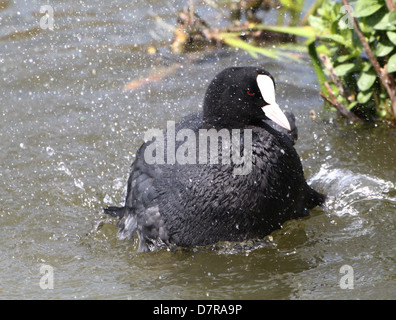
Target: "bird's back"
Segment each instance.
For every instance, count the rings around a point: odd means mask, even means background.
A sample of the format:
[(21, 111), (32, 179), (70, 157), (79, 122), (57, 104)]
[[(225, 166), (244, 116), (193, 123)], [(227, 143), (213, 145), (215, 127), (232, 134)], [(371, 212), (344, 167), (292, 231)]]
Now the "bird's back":
[[(173, 164), (147, 164), (143, 155), (150, 142), (144, 143), (137, 153), (136, 158), (131, 168), (125, 207), (114, 210), (121, 219), (119, 223), (121, 237), (132, 237), (137, 230), (140, 240), (140, 251), (145, 251), (163, 244), (174, 244), (182, 246), (204, 245), (222, 241), (239, 241), (247, 239), (264, 237), (287, 220), (307, 215), (309, 209), (322, 203), (322, 197), (307, 185), (300, 160), (293, 146), (294, 140), (264, 123), (259, 127), (250, 127), (251, 137), (251, 170), (246, 174), (236, 175), (234, 169), (242, 164), (235, 163), (221, 164), (222, 156), (219, 164), (204, 163), (181, 164), (177, 161)], [(195, 114), (184, 119), (176, 125), (176, 132), (184, 128), (192, 130), (195, 134), (196, 157), (199, 152), (199, 131), (203, 125), (201, 114)], [(241, 146), (245, 139), (244, 131), (240, 131)], [(175, 151), (179, 148), (183, 142), (175, 143)], [(241, 152), (247, 152), (246, 144)]]

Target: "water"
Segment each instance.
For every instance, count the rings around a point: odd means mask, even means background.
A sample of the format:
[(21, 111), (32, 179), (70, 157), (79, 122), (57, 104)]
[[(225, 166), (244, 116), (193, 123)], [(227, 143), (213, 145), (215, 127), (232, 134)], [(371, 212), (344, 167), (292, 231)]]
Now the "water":
[[(54, 31), (39, 28), (41, 1), (0, 1), (0, 163), (0, 252), (0, 298), (5, 299), (339, 299), (396, 299), (395, 241), (396, 173), (396, 134), (394, 130), (370, 125), (350, 126), (330, 112), (325, 112), (313, 71), (309, 63), (274, 62), (265, 58), (256, 61), (243, 52), (215, 50), (175, 57), (169, 51), (169, 41), (172, 36), (165, 23), (175, 25), (175, 10), (183, 6), (183, 2), (151, 1), (119, 1), (115, 4), (102, 1), (65, 1), (54, 5)], [(135, 152), (143, 140), (143, 133), (149, 128), (164, 128), (167, 120), (175, 120), (200, 109), (205, 88), (216, 73), (231, 65), (260, 65), (268, 69), (277, 79), (278, 104), (296, 113), (299, 130), (299, 140), (296, 147), (302, 159), (307, 178), (314, 187), (329, 194), (325, 209), (316, 208), (308, 218), (286, 222), (284, 226), (266, 239), (266, 244), (252, 250), (235, 250), (235, 244), (219, 244), (220, 249), (206, 248), (136, 254), (137, 242), (117, 240), (115, 222), (102, 214), (102, 206), (119, 204), (125, 192), (125, 184)], [(45, 274), (39, 272), (42, 265), (53, 267), (54, 289), (42, 289), (39, 282)], [(346, 264), (353, 268), (353, 289), (342, 289), (340, 268)], [(214, 19), (216, 13), (198, 6), (201, 14)], [(134, 80), (136, 90), (123, 90), (124, 86)], [(152, 56), (146, 52), (151, 45), (159, 51)], [(309, 110), (314, 110), (319, 117), (312, 119)], [(164, 22), (155, 19), (158, 14)]]

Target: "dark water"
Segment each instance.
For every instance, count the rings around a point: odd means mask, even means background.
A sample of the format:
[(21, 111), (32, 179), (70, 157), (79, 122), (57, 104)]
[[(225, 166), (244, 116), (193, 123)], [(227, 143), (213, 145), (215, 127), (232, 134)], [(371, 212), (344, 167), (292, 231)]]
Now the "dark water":
[[(54, 31), (40, 28), (40, 5), (52, 4), (45, 1), (4, 1), (0, 2), (0, 233), (0, 298), (5, 299), (270, 299), (360, 299), (396, 298), (395, 241), (396, 209), (396, 134), (394, 130), (370, 125), (351, 126), (336, 118), (334, 113), (324, 111), (313, 71), (309, 64), (252, 58), (244, 52), (212, 50), (181, 56), (172, 55), (168, 49), (172, 34), (166, 24), (175, 25), (175, 10), (182, 7), (183, 2), (154, 1), (118, 1), (110, 4), (104, 1), (64, 1), (54, 4)], [(117, 205), (122, 198), (130, 164), (147, 128), (165, 128), (166, 120), (176, 120), (200, 108), (205, 88), (216, 73), (230, 65), (259, 65), (268, 69), (277, 79), (278, 104), (296, 113), (300, 138), (296, 147), (302, 159), (307, 178), (314, 187), (328, 194), (327, 207), (314, 209), (310, 217), (296, 221), (290, 221), (266, 239), (268, 244), (254, 250), (236, 251), (233, 244), (221, 244), (221, 249), (216, 251), (206, 248), (136, 254), (137, 243), (117, 240), (115, 222), (102, 215), (102, 207), (110, 204)], [(46, 274), (40, 269), (42, 265), (53, 268), (53, 289), (42, 289), (40, 282)], [(157, 73), (150, 83), (139, 82), (136, 90), (122, 90), (126, 84), (149, 76)], [(200, 14), (216, 22), (216, 13), (197, 4)], [(343, 289), (344, 275), (352, 276), (353, 289)], [(351, 266), (353, 273), (339, 273), (343, 265)], [(159, 51), (152, 56), (146, 52), (151, 45)], [(309, 111), (314, 110), (319, 117), (312, 119)]]

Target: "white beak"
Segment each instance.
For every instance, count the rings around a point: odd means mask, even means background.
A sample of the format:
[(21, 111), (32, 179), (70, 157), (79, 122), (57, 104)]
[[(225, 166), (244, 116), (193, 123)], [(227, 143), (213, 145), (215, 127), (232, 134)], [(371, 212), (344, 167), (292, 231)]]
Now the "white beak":
[(290, 124), (287, 118), (278, 105), (275, 100), (275, 89), (273, 80), (269, 76), (261, 74), (257, 76), (257, 83), (261, 93), (264, 100), (269, 104), (261, 108), (267, 117), (279, 125), (288, 130), (291, 130)]
[(287, 118), (280, 108), (277, 104), (271, 104), (263, 107), (262, 108), (262, 109), (267, 117), (276, 123), (290, 131), (291, 129), (290, 124)]

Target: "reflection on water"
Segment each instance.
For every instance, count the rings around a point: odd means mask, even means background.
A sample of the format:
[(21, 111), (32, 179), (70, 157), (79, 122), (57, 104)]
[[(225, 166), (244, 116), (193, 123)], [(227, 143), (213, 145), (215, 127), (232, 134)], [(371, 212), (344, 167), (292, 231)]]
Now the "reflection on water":
[[(167, 1), (120, 1), (109, 3), (102, 1), (66, 1), (54, 4), (54, 31), (39, 28), (41, 2), (18, 1), (0, 1), (0, 175), (1, 273), (0, 298), (57, 299), (67, 298), (164, 299), (181, 298), (221, 299), (244, 298), (254, 299), (349, 298), (395, 298), (395, 243), (396, 171), (396, 135), (387, 129), (368, 125), (348, 126), (329, 112), (324, 112), (313, 71), (309, 64), (295, 64), (253, 59), (246, 53), (215, 49), (182, 56), (172, 55), (169, 51), (170, 31), (156, 21), (157, 14), (167, 23), (175, 25), (175, 10), (183, 5), (182, 1), (171, 7)], [(296, 147), (302, 159), (307, 179), (318, 189), (328, 194), (328, 201), (324, 209), (316, 208), (308, 218), (287, 222), (263, 241), (240, 244), (219, 244), (215, 247), (136, 254), (137, 242), (117, 240), (115, 222), (102, 214), (102, 206), (116, 203), (125, 193), (125, 184), (135, 152), (143, 140), (143, 133), (149, 128), (164, 128), (167, 120), (175, 120), (200, 109), (206, 86), (215, 74), (229, 65), (259, 65), (268, 69), (277, 79), (278, 103), (296, 113), (300, 139)], [(355, 285), (353, 290), (344, 290), (339, 287), (340, 269), (345, 264), (354, 268)], [(54, 290), (42, 290), (39, 285), (41, 264), (54, 267)], [(150, 46), (157, 47), (157, 54), (146, 53)], [(311, 120), (310, 109), (319, 114), (317, 119)], [(131, 82), (134, 90), (122, 90)], [(156, 81), (142, 82), (147, 76)]]

